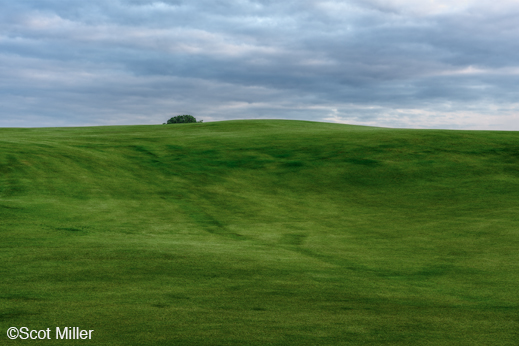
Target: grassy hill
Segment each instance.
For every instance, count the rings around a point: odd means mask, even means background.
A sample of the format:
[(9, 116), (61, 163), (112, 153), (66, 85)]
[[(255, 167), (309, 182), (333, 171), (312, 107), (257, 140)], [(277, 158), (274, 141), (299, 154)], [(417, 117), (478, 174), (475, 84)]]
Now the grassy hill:
[[(0, 344), (64, 345), (343, 345), (517, 345), (519, 333), (519, 132), (403, 130), (296, 121), (250, 121), (176, 125), (25, 129), (0, 129)], [(10, 327), (50, 328), (52, 340), (8, 340), (6, 330)], [(67, 326), (95, 330), (91, 340), (55, 341), (54, 328)]]

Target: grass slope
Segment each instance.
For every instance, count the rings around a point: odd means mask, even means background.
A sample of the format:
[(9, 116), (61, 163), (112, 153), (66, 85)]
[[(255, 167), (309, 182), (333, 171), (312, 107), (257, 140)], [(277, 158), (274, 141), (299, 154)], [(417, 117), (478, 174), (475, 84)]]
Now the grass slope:
[[(0, 129), (0, 325), (2, 344), (64, 345), (355, 345), (517, 345), (519, 338), (519, 132), (402, 130), (294, 121), (231, 121), (202, 124), (32, 129)], [(8, 340), (5, 331), (11, 326), (38, 329), (72, 326), (95, 330), (92, 341), (53, 340)]]

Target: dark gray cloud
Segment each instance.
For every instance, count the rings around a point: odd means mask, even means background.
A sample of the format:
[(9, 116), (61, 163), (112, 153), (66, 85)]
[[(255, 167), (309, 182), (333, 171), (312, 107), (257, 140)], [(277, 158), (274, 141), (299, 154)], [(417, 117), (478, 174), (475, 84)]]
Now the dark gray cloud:
[(135, 0), (91, 0), (87, 1), (33, 0), (10, 1), (0, 0), (0, 126), (55, 126), (162, 123), (171, 115), (189, 113), (206, 121), (251, 118), (278, 118), (341, 122), (383, 126), (506, 129), (519, 130), (518, 103), (519, 50), (518, 35), (519, 6), (513, 2), (467, 1), (452, 2), (445, 0), (423, 3), (410, 0), (294, 1), (242, 0), (233, 1)]

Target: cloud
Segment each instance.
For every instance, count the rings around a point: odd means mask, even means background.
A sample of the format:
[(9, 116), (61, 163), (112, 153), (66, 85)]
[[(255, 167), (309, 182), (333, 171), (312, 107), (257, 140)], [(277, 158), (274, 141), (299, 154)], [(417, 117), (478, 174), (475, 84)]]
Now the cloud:
[(189, 113), (205, 120), (260, 118), (281, 118), (345, 122), (395, 127), (421, 127), (519, 129), (516, 100), (519, 65), (518, 28), (519, 6), (511, 0), (497, 3), (489, 1), (440, 1), (418, 2), (409, 0), (295, 1), (242, 0), (230, 1), (135, 0), (85, 1), (30, 0), (19, 2), (0, 0), (0, 103), (0, 126), (99, 125), (108, 124), (161, 123), (171, 115)]

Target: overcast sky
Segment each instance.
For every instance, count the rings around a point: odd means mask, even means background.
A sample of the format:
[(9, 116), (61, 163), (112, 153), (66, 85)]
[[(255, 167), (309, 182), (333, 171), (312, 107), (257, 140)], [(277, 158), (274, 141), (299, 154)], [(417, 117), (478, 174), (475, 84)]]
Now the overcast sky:
[(294, 1), (262, 0), (0, 0), (0, 127), (160, 124), (176, 114), (190, 114), (205, 121), (240, 119), (291, 119), (336, 122), (390, 127), (519, 130), (519, 2), (510, 0), (367, 0), (331, 1), (305, 0)]

